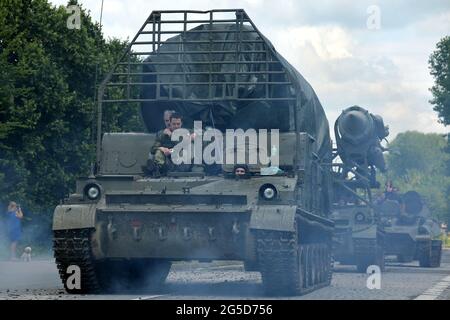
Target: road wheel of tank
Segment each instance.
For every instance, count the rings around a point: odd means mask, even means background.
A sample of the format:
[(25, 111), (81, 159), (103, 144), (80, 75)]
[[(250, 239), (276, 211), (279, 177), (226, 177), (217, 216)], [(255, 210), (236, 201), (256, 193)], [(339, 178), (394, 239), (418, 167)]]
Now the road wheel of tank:
[(397, 261), (401, 263), (408, 263), (413, 261), (414, 259), (414, 257), (410, 255), (404, 255), (401, 254), (397, 255)]

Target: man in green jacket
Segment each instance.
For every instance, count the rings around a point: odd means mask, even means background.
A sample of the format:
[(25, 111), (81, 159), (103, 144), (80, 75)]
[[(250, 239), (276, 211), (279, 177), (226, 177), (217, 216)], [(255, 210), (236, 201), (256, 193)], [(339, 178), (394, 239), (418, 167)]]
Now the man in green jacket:
[[(173, 149), (179, 142), (177, 141), (172, 141), (172, 133), (176, 130), (182, 128), (182, 116), (177, 113), (172, 113), (170, 116), (169, 127), (158, 133), (156, 137), (155, 142), (151, 149), (151, 153), (154, 157), (154, 160), (149, 160), (147, 170), (155, 177), (159, 177), (161, 173), (165, 173), (171, 170), (174, 165), (171, 160), (171, 156)], [(191, 134), (191, 139), (195, 139), (195, 136)]]

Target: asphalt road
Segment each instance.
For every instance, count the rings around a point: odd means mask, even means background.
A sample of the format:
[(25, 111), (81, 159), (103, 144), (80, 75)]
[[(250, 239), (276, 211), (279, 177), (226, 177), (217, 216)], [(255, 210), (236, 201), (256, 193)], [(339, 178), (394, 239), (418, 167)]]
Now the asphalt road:
[[(220, 299), (266, 299), (262, 290), (261, 279), (259, 273), (244, 272), (241, 264), (232, 262), (207, 264), (193, 263), (184, 263), (174, 265), (168, 278), (164, 290), (157, 292), (126, 292), (114, 295), (70, 295), (65, 293), (59, 279), (55, 264), (52, 260), (35, 261), (29, 262), (0, 262), (0, 299), (86, 299), (90, 300), (97, 299), (156, 299), (189, 299), (193, 300)], [(369, 275), (356, 273), (355, 267), (336, 265), (331, 286), (323, 288), (309, 294), (299, 297), (280, 297), (280, 299), (335, 299), (349, 300), (358, 299), (369, 300), (392, 299), (450, 299), (450, 251), (445, 249), (441, 267), (436, 269), (419, 268), (417, 263), (402, 264), (392, 261), (387, 263), (386, 271), (381, 274), (380, 289), (368, 289), (366, 284)]]

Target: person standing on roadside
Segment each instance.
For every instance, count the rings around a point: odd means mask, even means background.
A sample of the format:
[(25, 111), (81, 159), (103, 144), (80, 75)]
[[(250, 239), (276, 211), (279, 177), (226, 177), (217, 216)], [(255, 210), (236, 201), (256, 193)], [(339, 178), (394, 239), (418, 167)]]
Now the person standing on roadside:
[(7, 213), (6, 221), (7, 233), (10, 244), (10, 260), (17, 260), (17, 245), (21, 238), (21, 232), (22, 234), (21, 225), (21, 221), (23, 218), (23, 213), (21, 209), (20, 205), (18, 206), (15, 201), (11, 201), (8, 206)]

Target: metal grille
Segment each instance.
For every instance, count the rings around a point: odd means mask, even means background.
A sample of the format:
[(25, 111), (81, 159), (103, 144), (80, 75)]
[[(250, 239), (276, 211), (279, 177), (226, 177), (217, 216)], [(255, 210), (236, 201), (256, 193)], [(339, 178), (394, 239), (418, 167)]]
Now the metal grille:
[[(294, 101), (294, 96), (279, 96), (278, 92), (292, 92), (291, 88), (292, 84), (284, 69), (274, 54), (274, 50), (260, 33), (244, 11), (245, 10), (233, 10), (191, 11), (154, 11), (145, 22), (113, 70), (106, 78), (99, 89), (99, 103), (140, 102), (165, 100), (194, 101), (237, 100)], [(257, 97), (240, 97), (238, 92), (257, 85), (264, 94)], [(194, 86), (208, 93), (200, 97), (192, 97), (185, 95)], [(146, 89), (156, 93), (150, 96), (141, 94)], [(202, 59), (195, 59), (196, 55)]]

